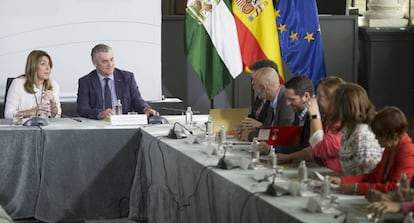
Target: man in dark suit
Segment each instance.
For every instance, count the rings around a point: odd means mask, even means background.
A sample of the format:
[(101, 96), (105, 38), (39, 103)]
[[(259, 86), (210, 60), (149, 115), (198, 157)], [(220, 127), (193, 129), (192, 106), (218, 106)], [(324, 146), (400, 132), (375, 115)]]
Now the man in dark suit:
[[(294, 110), (287, 104), (286, 91), (285, 87), (280, 84), (277, 71), (275, 69), (268, 67), (257, 70), (254, 76), (252, 83), (254, 89), (259, 98), (269, 101), (269, 106), (266, 112), (266, 116), (263, 121), (262, 126), (271, 126), (292, 125), (294, 118)], [(258, 132), (258, 128), (252, 128), (249, 134), (249, 140), (257, 136)]]
[[(280, 81), (277, 65), (271, 60), (263, 59), (255, 62), (249, 66), (252, 78), (252, 87), (255, 81), (260, 81), (261, 78), (256, 78), (256, 75), (261, 68), (269, 68), (265, 72), (276, 76), (272, 77), (271, 83), (263, 83), (267, 86), (274, 86), (268, 96), (269, 100), (265, 97), (256, 96), (256, 97), (252, 106), (251, 113), (241, 122), (239, 131), (238, 132), (238, 140), (247, 140), (252, 141), (253, 137), (256, 137), (258, 133), (258, 128), (263, 126), (280, 125), (290, 125), (293, 121), (293, 112), (291, 108), (287, 108), (286, 103), (285, 90), (283, 86), (280, 88), (281, 93), (276, 99), (275, 95), (279, 92)], [(278, 111), (286, 111), (289, 110), (288, 114)], [(277, 100), (277, 104), (271, 103)], [(286, 119), (286, 116), (292, 117)], [(254, 88), (256, 94), (257, 96), (257, 92)], [(271, 88), (267, 88), (268, 91)]]
[[(314, 87), (311, 80), (305, 76), (299, 75), (291, 78), (285, 83), (286, 93), (286, 99), (287, 105), (293, 109), (295, 113), (293, 125), (298, 125), (303, 127), (300, 144), (293, 146), (276, 146), (275, 150), (279, 153), (290, 153), (298, 151), (305, 148), (309, 145), (310, 129), (310, 118), (321, 118), (319, 117), (310, 117), (304, 105), (308, 100), (314, 96)], [(267, 144), (263, 143), (258, 146), (262, 153), (266, 154), (270, 152), (270, 148)]]
[[(259, 98), (257, 95), (252, 106), (251, 112), (248, 116), (248, 117), (256, 120), (262, 123), (265, 121), (268, 114), (268, 110), (270, 102), (268, 100)], [(278, 68), (276, 63), (271, 60), (265, 59), (260, 60), (256, 61), (248, 67), (250, 69), (252, 73), (251, 74), (253, 80), (254, 78), (257, 70), (267, 67), (272, 68), (277, 72), (278, 72)]]
[(145, 113), (147, 116), (152, 115), (157, 115), (157, 112), (148, 105), (142, 98), (136, 83), (133, 73), (115, 68), (112, 50), (109, 46), (102, 44), (98, 44), (93, 48), (91, 53), (92, 61), (96, 69), (79, 79), (77, 103), (77, 111), (79, 116), (88, 118), (97, 119), (109, 118), (110, 116), (115, 114), (114, 109), (115, 103), (119, 100), (121, 101), (123, 113), (127, 113), (131, 111), (135, 111), (139, 113)]

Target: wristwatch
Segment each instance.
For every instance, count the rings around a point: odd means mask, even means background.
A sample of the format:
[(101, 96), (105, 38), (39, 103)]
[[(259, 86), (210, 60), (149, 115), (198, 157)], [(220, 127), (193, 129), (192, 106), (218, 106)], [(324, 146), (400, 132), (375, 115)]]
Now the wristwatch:
[(310, 118), (311, 120), (316, 119), (320, 119), (320, 116), (316, 114), (312, 114), (314, 115), (310, 115)]

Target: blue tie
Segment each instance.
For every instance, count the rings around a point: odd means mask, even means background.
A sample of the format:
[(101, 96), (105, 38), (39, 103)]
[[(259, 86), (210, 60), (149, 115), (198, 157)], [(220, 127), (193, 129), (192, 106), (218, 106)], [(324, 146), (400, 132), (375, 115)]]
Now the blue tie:
[(112, 105), (111, 90), (110, 90), (108, 82), (109, 82), (110, 78), (104, 78), (105, 82), (104, 95), (104, 101), (105, 103), (104, 108), (107, 109), (109, 108), (112, 109)]

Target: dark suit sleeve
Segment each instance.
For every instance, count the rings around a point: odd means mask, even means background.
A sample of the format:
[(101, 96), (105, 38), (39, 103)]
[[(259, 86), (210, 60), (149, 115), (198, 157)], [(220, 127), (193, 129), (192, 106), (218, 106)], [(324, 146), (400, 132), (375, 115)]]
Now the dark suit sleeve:
[(94, 92), (91, 92), (91, 87), (90, 80), (86, 77), (84, 77), (79, 79), (78, 84), (77, 106), (77, 111), (78, 115), (82, 117), (94, 119), (98, 119), (98, 115), (100, 111), (103, 111), (101, 109), (93, 108), (90, 106), (91, 102), (91, 96)]
[(133, 73), (130, 77), (130, 82), (131, 102), (133, 110), (139, 113), (144, 113), (144, 111), (146, 108), (150, 108), (150, 107), (146, 101), (142, 98), (136, 82)]

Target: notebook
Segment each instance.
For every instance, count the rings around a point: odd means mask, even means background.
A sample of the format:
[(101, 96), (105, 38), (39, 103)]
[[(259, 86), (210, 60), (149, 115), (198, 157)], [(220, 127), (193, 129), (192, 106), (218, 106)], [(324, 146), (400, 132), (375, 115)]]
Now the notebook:
[(214, 132), (218, 132), (221, 126), (223, 125), (229, 135), (234, 134), (233, 131), (239, 128), (241, 121), (246, 117), (247, 117), (249, 110), (248, 108), (236, 108), (234, 109), (211, 109), (209, 113), (209, 114), (213, 121), (214, 125)]
[(258, 136), (258, 141), (265, 142), (270, 145), (290, 146), (299, 145), (301, 142), (301, 137), (303, 129), (303, 126), (271, 126), (273, 127), (268, 127), (260, 128)]

